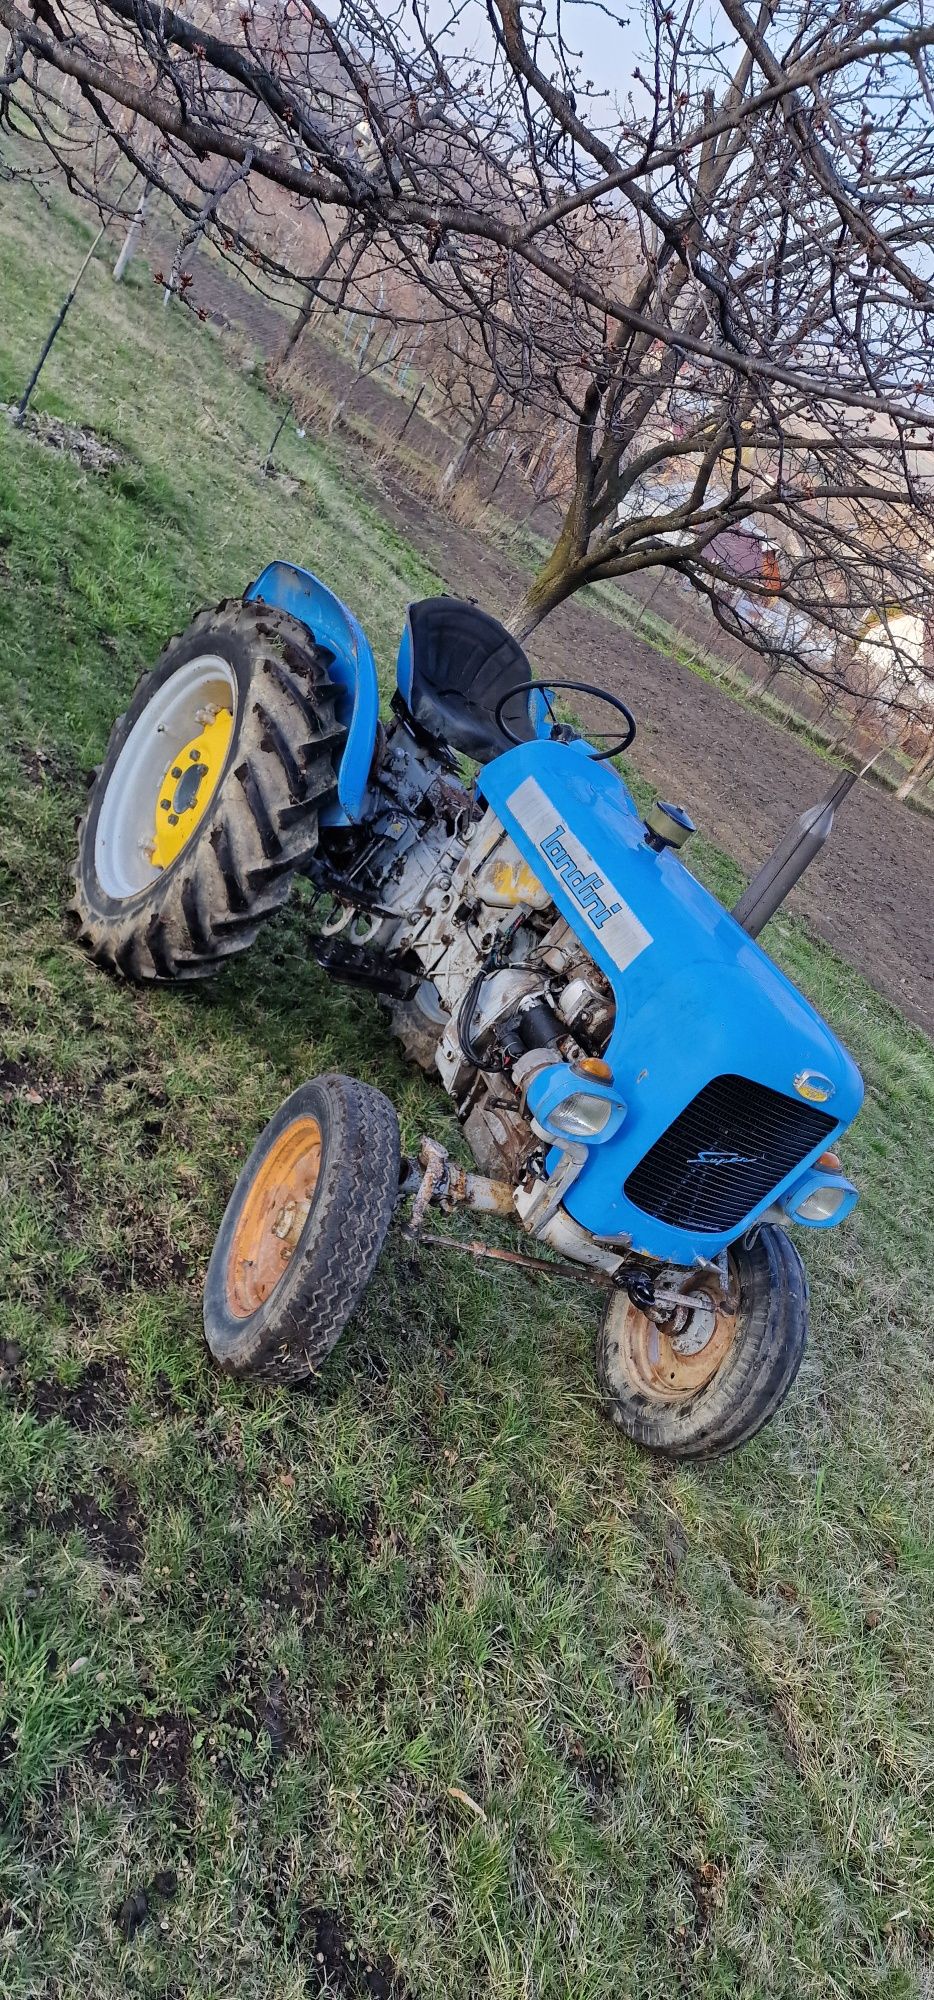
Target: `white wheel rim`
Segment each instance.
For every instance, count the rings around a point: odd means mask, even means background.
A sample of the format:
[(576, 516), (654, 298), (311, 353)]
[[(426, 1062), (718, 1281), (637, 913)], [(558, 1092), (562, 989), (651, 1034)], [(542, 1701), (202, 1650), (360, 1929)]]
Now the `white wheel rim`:
[(154, 866), (150, 856), (160, 791), (173, 755), (199, 731), (207, 711), (227, 708), (236, 716), (236, 682), (231, 666), (217, 654), (203, 654), (180, 666), (153, 695), (131, 730), (114, 766), (100, 807), (95, 838), (94, 865), (100, 885), (108, 896), (121, 901), (150, 887), (163, 871)]

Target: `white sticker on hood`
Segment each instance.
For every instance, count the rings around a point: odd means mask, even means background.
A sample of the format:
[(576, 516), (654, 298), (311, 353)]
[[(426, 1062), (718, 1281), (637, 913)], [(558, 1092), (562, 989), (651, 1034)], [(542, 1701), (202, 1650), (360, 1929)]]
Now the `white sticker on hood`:
[(554, 805), (534, 778), (529, 777), (505, 800), (508, 809), (548, 863), (552, 872), (577, 904), (618, 968), (625, 969), (653, 941), (652, 936), (599, 869), (584, 845), (559, 817)]

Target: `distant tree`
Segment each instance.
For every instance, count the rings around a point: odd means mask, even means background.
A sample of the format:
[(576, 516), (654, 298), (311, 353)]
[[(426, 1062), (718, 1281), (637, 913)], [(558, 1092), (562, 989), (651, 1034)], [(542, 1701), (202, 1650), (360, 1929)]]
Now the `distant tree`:
[(334, 243), (329, 246), (313, 278), (306, 288), (301, 305), (280, 346), (276, 359), (277, 365), (282, 366), (289, 362), (304, 334), (316, 306), (321, 298), (324, 281), (330, 272), (340, 267), (342, 253), (350, 242), (353, 234), (353, 221), (344, 225)]
[(901, 800), (906, 799), (916, 792), (923, 784), (934, 776), (934, 733), (932, 733), (921, 752), (913, 762), (909, 771), (897, 788), (896, 796)]
[(130, 263), (137, 252), (141, 243), (148, 213), (156, 193), (153, 183), (147, 179), (143, 183), (141, 191), (128, 228), (115, 262), (112, 274), (115, 283), (121, 282)]
[[(499, 396), (566, 432), (573, 483), (556, 545), (512, 614), (521, 636), (584, 584), (647, 570), (684, 577), (727, 630), (833, 687), (867, 613), (891, 600), (920, 613), (930, 594), (934, 405), (928, 382), (934, 318), (934, 17), (922, 0), (682, 0), (646, 0), (642, 58), (621, 92), (632, 44), (622, 31), (598, 92), (567, 45), (558, 16), (527, 0), (489, 0), (485, 54), (466, 53), (480, 14), (449, 0), (430, 8), (341, 0), (327, 13), (312, 0), (190, 0), (188, 13), (151, 0), (0, 0), (9, 46), (0, 83), (0, 104), (19, 106), (79, 186), (82, 170), (63, 142), (49, 76), (68, 78), (135, 166), (160, 134), (167, 154), (157, 182), (196, 224), (222, 172), (243, 175), (248, 201), (214, 203), (210, 231), (260, 269), (312, 289), (321, 269), (286, 218), (320, 217), (334, 241), (353, 219), (424, 295), (425, 311), (459, 320), (482, 346)], [(886, 700), (910, 714), (916, 699), (908, 670)], [(600, 5), (605, 43), (616, 17)]]

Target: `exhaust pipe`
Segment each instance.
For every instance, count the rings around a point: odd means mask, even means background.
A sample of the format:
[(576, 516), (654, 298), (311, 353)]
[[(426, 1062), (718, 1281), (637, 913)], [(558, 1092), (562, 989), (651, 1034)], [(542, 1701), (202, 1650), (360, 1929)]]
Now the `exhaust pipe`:
[(730, 914), (751, 937), (757, 937), (825, 844), (832, 829), (835, 811), (855, 783), (876, 761), (875, 756), (860, 770), (845, 770), (839, 773), (824, 799), (802, 813), (750, 883)]

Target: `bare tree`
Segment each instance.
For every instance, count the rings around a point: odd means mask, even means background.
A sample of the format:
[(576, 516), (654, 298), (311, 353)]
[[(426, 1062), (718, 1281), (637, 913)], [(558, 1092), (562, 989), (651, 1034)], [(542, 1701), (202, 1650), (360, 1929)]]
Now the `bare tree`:
[[(554, 17), (530, 0), (491, 0), (484, 53), (472, 53), (461, 0), (421, 8), (341, 0), (327, 13), (312, 0), (190, 1), (187, 13), (153, 0), (57, 0), (56, 9), (0, 0), (0, 20), (10, 36), (0, 99), (30, 121), (76, 188), (88, 190), (79, 147), (69, 150), (56, 116), (55, 77), (75, 80), (84, 106), (138, 169), (143, 143), (166, 142), (159, 184), (196, 226), (206, 210), (214, 237), (264, 271), (312, 289), (320, 282), (320, 248), (310, 264), (287, 219), (315, 214), (337, 239), (353, 220), (421, 293), (426, 313), (460, 322), (482, 346), (498, 396), (564, 431), (573, 486), (553, 552), (512, 615), (521, 636), (582, 585), (646, 570), (684, 577), (729, 631), (834, 687), (866, 613), (892, 601), (920, 613), (929, 598), (934, 403), (927, 387), (934, 318), (934, 17), (922, 0), (713, 0), (647, 0), (641, 58), (627, 95), (596, 91)], [(604, 41), (619, 28), (618, 56), (602, 66), (620, 80), (633, 58), (611, 6), (599, 6)], [(245, 176), (249, 201), (224, 209), (217, 166)], [(913, 713), (909, 673), (886, 700)]]
[(897, 788), (896, 796), (902, 801), (913, 795), (922, 785), (927, 780), (934, 776), (934, 735), (932, 735), (920, 755), (913, 763), (908, 773)]
[(121, 282), (129, 264), (139, 248), (146, 222), (148, 212), (156, 191), (151, 181), (145, 180), (128, 229), (115, 262), (112, 274), (115, 283)]
[(170, 273), (164, 289), (163, 304), (168, 305), (172, 298), (184, 292), (190, 280), (190, 274), (185, 269), (186, 262), (196, 249), (202, 237), (206, 237), (225, 199), (235, 187), (249, 177), (251, 158), (249, 151), (240, 165), (231, 165), (219, 174), (214, 186), (207, 192), (196, 217), (182, 232), (177, 242)]
[(300, 308), (280, 346), (276, 359), (277, 366), (284, 366), (289, 362), (303, 336), (322, 293), (322, 287), (326, 277), (340, 262), (341, 254), (351, 239), (353, 231), (352, 221), (345, 224), (335, 242), (329, 246), (314, 277), (305, 290)]

